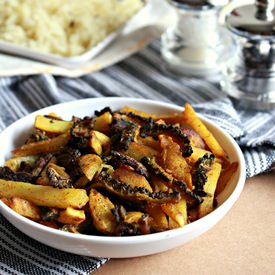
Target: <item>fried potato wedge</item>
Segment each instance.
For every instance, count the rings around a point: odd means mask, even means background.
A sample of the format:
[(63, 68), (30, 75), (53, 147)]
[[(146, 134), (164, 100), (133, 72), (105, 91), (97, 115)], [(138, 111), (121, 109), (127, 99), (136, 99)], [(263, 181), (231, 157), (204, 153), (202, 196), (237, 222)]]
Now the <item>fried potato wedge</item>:
[(38, 221), (41, 219), (41, 213), (39, 207), (33, 203), (27, 200), (17, 197), (12, 197), (9, 201), (8, 206), (16, 212), (21, 215), (28, 218), (33, 220)]
[(159, 191), (163, 192), (167, 192), (169, 188), (165, 183), (165, 182), (158, 177), (154, 176), (156, 177), (152, 177), (151, 182), (152, 187), (154, 192), (159, 192)]
[(204, 191), (208, 194), (207, 197), (204, 197), (204, 201), (198, 206), (198, 218), (200, 218), (208, 214), (213, 211), (213, 207), (214, 197), (215, 192), (219, 176), (220, 176), (221, 170), (222, 167), (220, 163), (214, 162), (211, 167), (209, 171), (206, 173), (208, 178), (204, 186)]
[(69, 141), (70, 138), (70, 134), (71, 133), (67, 132), (51, 139), (40, 141), (38, 142), (25, 144), (20, 147), (13, 150), (12, 153), (15, 156), (21, 156), (36, 155), (42, 153), (50, 153), (55, 152), (61, 149), (66, 146)]
[(181, 113), (173, 113), (175, 114), (167, 115), (161, 115), (156, 118), (163, 120), (166, 124), (180, 124), (178, 125), (183, 126), (185, 122), (183, 116), (183, 114)]
[(177, 143), (173, 142), (172, 138), (162, 135), (160, 135), (160, 142), (162, 150), (161, 155), (162, 160), (164, 168), (168, 173), (173, 175), (176, 179), (180, 180), (184, 180), (187, 184), (188, 188), (192, 190), (192, 179), (190, 171), (190, 167), (187, 162), (185, 158), (182, 155), (182, 151), (181, 153), (180, 147)]
[(107, 147), (110, 146), (111, 139), (110, 138), (110, 137), (100, 132), (95, 130), (91, 130), (90, 133), (92, 135), (96, 136), (100, 142), (103, 147)]
[(199, 119), (191, 105), (187, 103), (183, 112), (183, 116), (186, 123), (187, 124), (191, 126), (202, 138), (213, 153), (216, 157), (226, 158), (226, 153), (213, 135), (207, 128), (203, 122)]
[(191, 129), (185, 128), (181, 128), (181, 131), (187, 136), (190, 141), (191, 146), (203, 149), (205, 148), (205, 144), (203, 140), (199, 134), (193, 130)]
[(57, 221), (64, 224), (72, 224), (76, 225), (81, 223), (81, 222), (85, 221), (86, 218), (84, 210), (78, 210), (71, 207), (68, 207), (64, 210), (60, 211), (58, 217), (56, 218), (56, 222)]
[(94, 123), (93, 129), (100, 132), (104, 133), (108, 133), (109, 129), (109, 126), (112, 122), (112, 116), (110, 112), (106, 112), (101, 115), (95, 118)]
[(121, 181), (126, 183), (128, 184), (132, 187), (143, 187), (147, 189), (147, 190), (151, 192), (153, 191), (149, 183), (144, 176), (138, 174), (134, 171), (127, 169), (126, 169), (123, 167), (118, 167), (114, 172), (113, 176)]
[(156, 119), (157, 117), (157, 115), (144, 112), (145, 111), (138, 110), (134, 108), (130, 107), (126, 105), (127, 106), (122, 107), (120, 110), (121, 112), (128, 113), (133, 113), (140, 116), (147, 118), (148, 118), (152, 117), (150, 118)]
[(94, 178), (95, 175), (101, 171), (103, 162), (102, 161), (100, 157), (94, 154), (88, 154), (80, 157), (78, 163), (84, 174), (90, 181)]
[(187, 224), (187, 204), (185, 198), (181, 198), (179, 202), (175, 203), (170, 203), (162, 204), (161, 207), (163, 211), (164, 212), (172, 219), (177, 223), (179, 227), (182, 227)]
[(159, 115), (145, 112), (134, 108), (129, 106), (125, 106), (119, 110), (122, 112), (127, 113), (133, 113), (140, 116), (147, 118), (151, 118), (155, 120), (163, 120), (165, 123), (170, 124), (180, 124), (180, 125), (184, 124), (184, 121), (182, 113), (176, 113), (164, 115)]
[(125, 216), (124, 221), (128, 223), (138, 223), (141, 218), (143, 217), (144, 213), (136, 211), (129, 211), (131, 212), (127, 212), (127, 214)]
[(92, 133), (91, 132), (91, 136), (89, 140), (89, 144), (93, 151), (95, 153), (99, 155), (101, 155), (103, 150), (102, 146), (99, 139)]
[(90, 141), (89, 139), (90, 145), (91, 147), (96, 154), (100, 155), (104, 152), (103, 151), (109, 148), (111, 143), (111, 139), (106, 135), (98, 131), (92, 130), (90, 132)]
[(158, 151), (160, 151), (160, 146), (159, 141), (154, 139), (155, 138), (150, 137), (150, 136), (145, 138), (141, 138), (138, 134), (137, 139), (137, 141), (136, 142), (144, 145), (154, 149)]
[(152, 226), (155, 230), (159, 231), (163, 231), (168, 229), (168, 220), (165, 213), (163, 211), (161, 205), (157, 204), (149, 204), (146, 209), (147, 213), (152, 217), (152, 220), (150, 222), (150, 226)]
[(64, 133), (68, 131), (73, 125), (73, 122), (71, 121), (67, 121), (56, 119), (51, 118), (40, 115), (37, 115), (35, 119), (35, 128), (39, 129), (46, 132), (58, 134)]
[(79, 189), (85, 188), (86, 185), (90, 182), (88, 178), (84, 175), (82, 176), (74, 183), (74, 187), (77, 188), (81, 188)]
[(231, 178), (237, 170), (238, 168), (238, 162), (231, 162), (226, 168), (222, 170), (221, 174), (218, 180), (217, 186), (215, 192), (215, 196), (218, 196), (224, 189)]
[(109, 199), (109, 198), (104, 196), (96, 190), (92, 188), (90, 191), (89, 198), (89, 206), (94, 225), (99, 231), (104, 233), (108, 235), (111, 235), (115, 233), (116, 226), (116, 222), (115, 217), (112, 212), (112, 209), (114, 209), (114, 205)]
[(134, 142), (130, 142), (128, 150), (124, 153), (127, 155), (139, 161), (140, 160), (144, 157), (155, 157), (159, 156), (159, 152), (153, 148), (149, 146), (142, 144)]
[(9, 181), (0, 179), (0, 197), (4, 197), (8, 198), (17, 197), (27, 200), (39, 206), (45, 206), (50, 207), (63, 208), (72, 207), (78, 209), (82, 208), (89, 200), (87, 195), (86, 190), (80, 189), (66, 188), (60, 189), (54, 188), (50, 186), (34, 185), (29, 183), (21, 182)]
[(26, 163), (24, 164), (31, 166), (32, 168), (38, 159), (38, 156), (36, 155), (26, 155), (28, 156), (16, 157), (12, 158), (6, 161), (5, 160), (4, 166), (5, 166), (9, 167), (12, 171), (17, 172), (19, 169), (22, 163)]

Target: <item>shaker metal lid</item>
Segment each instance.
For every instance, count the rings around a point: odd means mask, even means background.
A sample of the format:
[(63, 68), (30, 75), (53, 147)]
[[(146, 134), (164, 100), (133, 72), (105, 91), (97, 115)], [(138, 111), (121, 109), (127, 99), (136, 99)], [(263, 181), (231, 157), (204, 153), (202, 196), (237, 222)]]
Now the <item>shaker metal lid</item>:
[(230, 14), (226, 16), (226, 22), (229, 29), (233, 32), (240, 36), (248, 37), (252, 39), (275, 39), (275, 0), (256, 0), (254, 5), (247, 5), (238, 7), (232, 10)]
[(212, 9), (214, 8), (223, 6), (230, 2), (228, 1), (230, 0), (170, 0), (171, 4), (178, 8), (186, 9), (191, 10), (205, 10)]

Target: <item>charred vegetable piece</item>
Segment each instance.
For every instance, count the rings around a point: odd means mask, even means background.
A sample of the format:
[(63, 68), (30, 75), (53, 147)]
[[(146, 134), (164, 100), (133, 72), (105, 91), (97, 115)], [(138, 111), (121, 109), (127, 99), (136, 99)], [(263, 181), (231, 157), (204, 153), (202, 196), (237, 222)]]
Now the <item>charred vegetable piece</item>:
[(42, 141), (49, 139), (49, 138), (45, 132), (38, 129), (35, 129), (35, 130), (26, 141), (25, 143), (28, 144), (28, 143), (32, 143)]
[(85, 152), (86, 151), (90, 148), (89, 145), (90, 132), (93, 128), (93, 118), (91, 117), (85, 117), (82, 119), (74, 117), (74, 119), (73, 117), (74, 123), (73, 127), (71, 127), (70, 131), (71, 137), (70, 141), (68, 145), (73, 148), (78, 149)]
[(198, 195), (194, 192), (188, 189), (186, 183), (183, 181), (181, 181), (173, 179), (172, 185), (175, 189), (176, 190), (180, 190), (185, 193), (188, 197), (195, 199), (198, 204), (202, 203), (203, 202), (203, 198), (199, 195)]
[(31, 183), (35, 181), (36, 177), (34, 177), (28, 173), (24, 172), (14, 172), (8, 167), (0, 167), (0, 179), (15, 181), (27, 182), (31, 182)]
[(98, 186), (106, 189), (110, 192), (115, 194), (125, 199), (137, 201), (145, 201), (159, 203), (173, 202), (177, 202), (180, 198), (180, 193), (178, 192), (169, 193), (157, 192), (151, 192), (147, 189), (143, 187), (132, 187), (128, 184), (120, 181), (111, 177), (112, 176), (105, 171), (102, 171), (99, 176), (98, 180), (94, 186)]
[(47, 154), (40, 156), (40, 157), (36, 163), (36, 164), (32, 172), (32, 175), (37, 177), (38, 176), (39, 176), (44, 169), (52, 159), (53, 157), (53, 155), (51, 154)]
[(126, 214), (126, 210), (123, 205), (118, 205), (116, 204), (114, 208), (111, 210), (113, 214), (115, 217), (117, 223), (119, 223), (123, 221), (124, 221)]
[(36, 155), (29, 155), (31, 156), (15, 157), (10, 159), (5, 162), (4, 166), (9, 167), (12, 171), (17, 172), (17, 171), (22, 169), (22, 164), (27, 165), (31, 167), (35, 167), (34, 166), (38, 158), (38, 156)]
[(89, 133), (93, 128), (93, 118), (88, 116), (87, 116), (82, 119), (75, 117), (74, 116), (73, 122), (74, 120), (74, 124), (72, 128), (74, 135), (79, 136), (85, 137), (89, 137)]
[(50, 186), (62, 188), (71, 188), (72, 186), (72, 182), (70, 176), (65, 172), (65, 168), (57, 165), (51, 160), (50, 160), (44, 168), (40, 174), (36, 181), (36, 184)]
[(48, 221), (52, 222), (53, 221), (57, 218), (59, 214), (59, 210), (55, 208), (43, 207), (39, 208), (41, 209), (41, 217), (43, 221)]
[(106, 108), (101, 109), (103, 110), (97, 111), (94, 112), (95, 116), (99, 117), (100, 116), (104, 114), (105, 113), (110, 113), (112, 116), (113, 112), (110, 107), (104, 107)]
[(179, 180), (175, 179), (169, 174), (159, 165), (156, 162), (154, 158), (150, 158), (146, 157), (141, 160), (141, 161), (147, 168), (152, 174), (158, 177), (169, 187), (179, 192), (183, 192), (184, 193), (188, 196), (194, 199), (200, 204), (203, 200), (200, 196), (196, 194), (188, 188), (186, 182), (184, 181)]
[(149, 223), (149, 215), (141, 212), (130, 212), (125, 215), (125, 220), (119, 224), (116, 228), (116, 235), (121, 236), (127, 236), (136, 235), (147, 234), (151, 233), (151, 229)]
[(58, 166), (54, 164), (50, 164), (46, 169), (46, 174), (48, 178), (51, 185), (56, 188), (72, 188), (73, 186), (72, 181), (68, 174), (65, 172), (65, 168)]
[(192, 148), (194, 147), (203, 149), (205, 148), (205, 144), (203, 140), (198, 133), (191, 129), (185, 128), (181, 128), (181, 131), (187, 136), (190, 141), (190, 146), (191, 144)]
[[(197, 161), (205, 155), (207, 154), (210, 155), (212, 154), (211, 151), (210, 151), (203, 149), (195, 147), (193, 147), (193, 152), (191, 156), (187, 158), (186, 159), (187, 161), (190, 165), (194, 165)], [(222, 162), (222, 160), (217, 158), (216, 159), (215, 161)]]
[(162, 164), (163, 162), (163, 167), (168, 173), (172, 174), (174, 178), (178, 180), (182, 180), (186, 182), (189, 189), (192, 190), (193, 187), (192, 182), (191, 172), (191, 168), (184, 157), (183, 157), (178, 144), (174, 142), (172, 138), (168, 136), (169, 137), (162, 135), (160, 137), (160, 142), (162, 150), (161, 154)]
[(202, 202), (198, 207), (198, 218), (200, 218), (208, 214), (213, 211), (214, 207), (214, 195), (217, 184), (217, 182), (221, 172), (221, 164), (217, 163), (214, 162), (211, 167), (207, 172), (207, 180), (203, 187), (204, 192), (208, 195), (204, 198), (203, 204)]
[(70, 134), (71, 132), (71, 137), (70, 141), (68, 145), (73, 148), (76, 149), (80, 150), (85, 152), (88, 148), (89, 150), (89, 137), (87, 136), (78, 135), (74, 130), (74, 128), (71, 128)]
[(207, 172), (211, 166), (215, 158), (216, 157), (212, 154), (206, 154), (196, 162), (192, 170), (192, 178), (194, 187), (194, 193), (201, 196), (205, 196), (207, 195), (204, 190), (204, 185), (207, 181)]
[(183, 151), (183, 156), (186, 157), (190, 156), (192, 153), (192, 148), (190, 144), (190, 141), (187, 136), (182, 132), (180, 128), (171, 124), (168, 125), (163, 123), (157, 123), (151, 118), (146, 118), (133, 113), (127, 113), (127, 115), (136, 119), (138, 119), (144, 123), (144, 124), (140, 129), (140, 135), (144, 138), (148, 136), (152, 136), (156, 138), (156, 140), (158, 135), (163, 134), (170, 136), (180, 145)]
[(169, 174), (158, 164), (157, 163), (154, 157), (153, 158), (147, 157), (145, 157), (141, 159), (141, 163), (143, 163), (146, 168), (154, 175), (158, 177), (165, 182), (168, 183), (172, 181), (172, 176)]
[(126, 151), (128, 148), (131, 141), (134, 141), (135, 132), (138, 127), (136, 123), (118, 118), (114, 118), (110, 128), (111, 128), (112, 135), (111, 142), (111, 148), (115, 149), (116, 150), (122, 150)]
[(109, 161), (114, 167), (118, 167), (124, 164), (129, 166), (133, 168), (135, 171), (135, 172), (148, 179), (149, 177), (147, 169), (139, 162), (133, 158), (125, 154), (115, 151), (111, 151), (111, 157)]
[(81, 155), (81, 152), (77, 149), (75, 149), (67, 146), (61, 150), (57, 153), (55, 154), (56, 160), (57, 165), (64, 167), (66, 171), (70, 176), (73, 181), (74, 181), (79, 178), (83, 175), (82, 171), (78, 163), (78, 160)]

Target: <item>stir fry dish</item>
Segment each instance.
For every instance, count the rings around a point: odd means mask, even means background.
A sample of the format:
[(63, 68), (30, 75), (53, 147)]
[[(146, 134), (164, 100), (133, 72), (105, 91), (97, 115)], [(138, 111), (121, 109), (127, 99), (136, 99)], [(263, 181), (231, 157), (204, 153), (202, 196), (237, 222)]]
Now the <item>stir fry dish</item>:
[(225, 151), (188, 102), (183, 111), (170, 115), (161, 115), (151, 114), (126, 106), (118, 110), (112, 110), (108, 107), (83, 118), (74, 116), (68, 122), (52, 112), (44, 116), (37, 115), (34, 124), (34, 129), (24, 144), (12, 151), (13, 157), (5, 162), (3, 167), (0, 167), (0, 197), (2, 202), (21, 215), (45, 226), (73, 233), (106, 236), (130, 236), (154, 233), (182, 227), (199, 219), (213, 211), (217, 205), (216, 196), (221, 193), (238, 167), (238, 162), (230, 162)]

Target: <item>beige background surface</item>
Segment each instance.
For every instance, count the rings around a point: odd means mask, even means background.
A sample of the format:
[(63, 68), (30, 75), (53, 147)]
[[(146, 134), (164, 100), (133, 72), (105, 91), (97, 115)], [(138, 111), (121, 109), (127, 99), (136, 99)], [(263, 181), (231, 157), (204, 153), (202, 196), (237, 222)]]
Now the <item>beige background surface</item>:
[(186, 274), (190, 275), (197, 274), (201, 275), (244, 274), (275, 275), (275, 172), (265, 175), (258, 176), (247, 180), (244, 190), (239, 199), (229, 212), (216, 226), (198, 238), (186, 244), (174, 249), (160, 254), (138, 258), (126, 259), (112, 259), (98, 270), (95, 274), (98, 275), (109, 274), (113, 275), (117, 274), (121, 275), (128, 274), (132, 275), (169, 274)]

